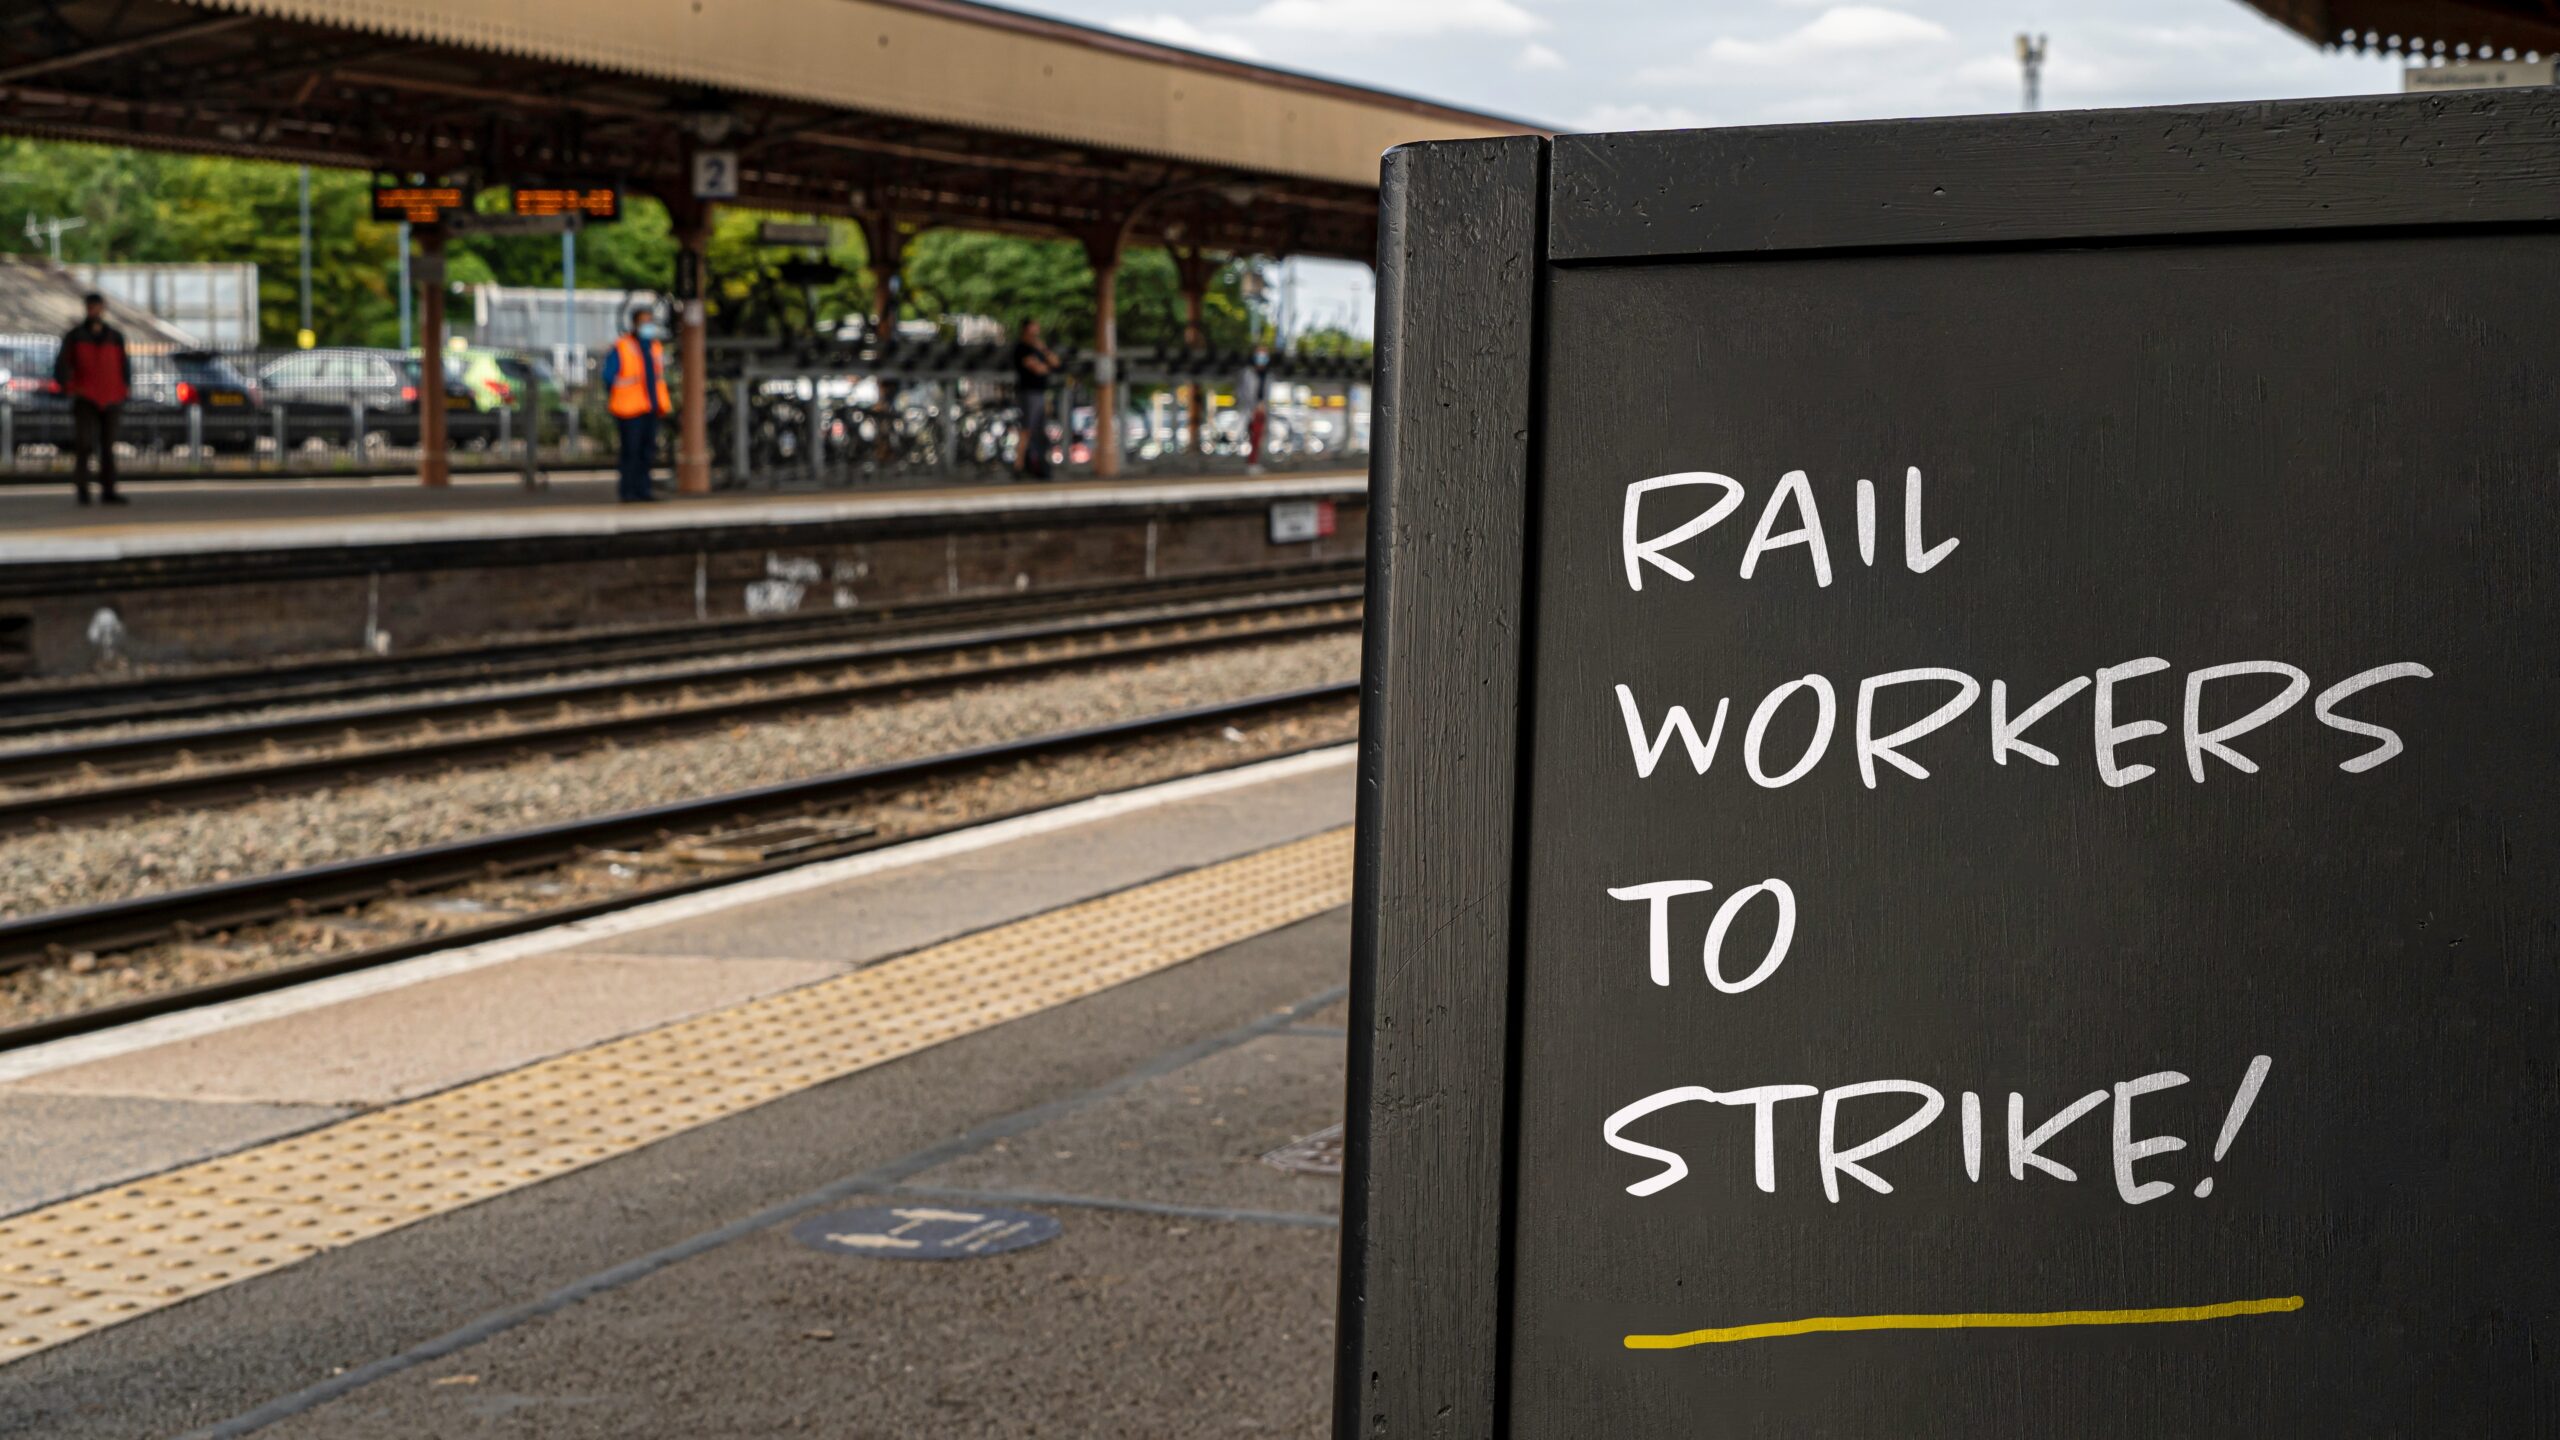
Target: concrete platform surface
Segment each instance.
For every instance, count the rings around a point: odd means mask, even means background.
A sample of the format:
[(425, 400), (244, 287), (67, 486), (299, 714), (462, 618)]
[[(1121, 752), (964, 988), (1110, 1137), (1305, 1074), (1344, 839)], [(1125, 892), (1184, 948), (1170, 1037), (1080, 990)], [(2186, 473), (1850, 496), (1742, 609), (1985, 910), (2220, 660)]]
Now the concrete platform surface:
[[(1309, 1126), (1339, 1119), (1341, 1040), (1300, 1027), (1343, 994), (1348, 914), (1335, 909), (1118, 986), (780, 1099), (589, 1168), (429, 1219), (0, 1366), (0, 1430), (49, 1436), (562, 1437), (827, 1435), (865, 1437), (1323, 1435), (1328, 1420), (1336, 1201), (1331, 1180), (1251, 1169)], [(797, 1221), (864, 1204), (957, 1206), (933, 1180), (982, 1181), (993, 1200), (1057, 1220), (1057, 1238), (1010, 1254), (925, 1264), (813, 1249), (791, 1236)]]
[(209, 1104), (137, 1097), (0, 1093), (0, 1216), (320, 1125), (353, 1112), (344, 1106)]
[[(1119, 1090), (1072, 1097), (1045, 1124), (977, 1146), (897, 1187), (842, 1202), (926, 1205), (964, 1215), (1011, 1209), (1056, 1217), (1061, 1236), (1033, 1249), (971, 1262), (906, 1262), (816, 1251), (774, 1225), (295, 1417), (268, 1433), (281, 1437), (615, 1437), (641, 1434), (932, 1437), (1322, 1436), (1328, 1430), (1339, 1180), (1285, 1173), (1260, 1161), (1262, 1152), (1342, 1117), (1342, 1041), (1266, 1034)], [(1337, 916), (1273, 944), (1348, 937)]]
[(647, 1027), (838, 973), (839, 966), (811, 960), (552, 954), (535, 956), (333, 1006), (37, 1076), (0, 1088), (0, 1098), (33, 1093), (275, 1104), (369, 1106), (410, 1098)]
[(910, 1190), (1001, 1204), (1029, 1196), (1096, 1197), (1174, 1208), (1333, 1218), (1338, 1215), (1339, 1176), (1292, 1173), (1262, 1159), (1274, 1149), (1340, 1121), (1343, 1101), (1343, 1038), (1281, 1031), (1226, 1050), (1111, 1096), (1094, 1100), (1017, 1138), (1007, 1139), (921, 1172), (907, 1184)]
[(472, 477), (432, 491), (411, 480), (165, 482), (131, 486), (132, 504), (116, 509), (77, 507), (65, 487), (0, 486), (0, 564), (104, 560), (204, 552), (317, 548), (553, 535), (586, 535), (820, 523), (923, 515), (1013, 513), (1065, 506), (1149, 505), (1244, 495), (1277, 499), (1363, 488), (1364, 471), (1329, 470), (1266, 476), (1149, 476), (1110, 481), (877, 486), (843, 491), (724, 492), (708, 496), (669, 496), (654, 504), (615, 503), (609, 478), (562, 478), (545, 490), (527, 491), (512, 477)]

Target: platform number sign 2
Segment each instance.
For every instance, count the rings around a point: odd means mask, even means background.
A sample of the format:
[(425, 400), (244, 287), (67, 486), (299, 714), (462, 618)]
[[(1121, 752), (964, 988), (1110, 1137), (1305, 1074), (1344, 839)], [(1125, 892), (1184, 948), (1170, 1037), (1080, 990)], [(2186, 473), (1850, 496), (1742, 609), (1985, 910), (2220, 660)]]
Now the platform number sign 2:
[(1370, 517), (1339, 1438), (2088, 1437), (2559, 1434), (2560, 1085), (2560, 585), (2551, 584), (2560, 446), (2560, 191), (2502, 182), (2560, 170), (2560, 95), (2542, 90), (2459, 108), (2427, 96), (1873, 124), (1434, 143), (1391, 152), (1382, 185), (1379, 434)]
[(737, 151), (729, 150), (702, 150), (694, 153), (692, 167), (692, 193), (695, 198), (707, 200), (734, 200), (739, 192), (739, 172)]

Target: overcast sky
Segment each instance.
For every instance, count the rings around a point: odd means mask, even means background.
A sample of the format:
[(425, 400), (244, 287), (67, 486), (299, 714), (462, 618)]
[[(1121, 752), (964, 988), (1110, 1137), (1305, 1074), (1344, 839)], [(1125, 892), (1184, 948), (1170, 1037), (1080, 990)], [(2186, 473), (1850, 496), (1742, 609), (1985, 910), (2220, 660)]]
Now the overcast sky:
[[(1900, 0), (1896, 3), (1829, 3), (1825, 0), (1180, 0), (1011, 0), (1015, 5), (1182, 45), (1403, 91), (1577, 131), (1735, 125), (2006, 111), (2021, 103), (2015, 35), (2029, 29), (2050, 38), (2042, 85), (2046, 108), (2078, 108), (2396, 91), (2398, 62), (2322, 52), (2235, 0)], [(1367, 302), (1361, 267), (1301, 266), (1301, 304), (1309, 314), (1349, 315)]]

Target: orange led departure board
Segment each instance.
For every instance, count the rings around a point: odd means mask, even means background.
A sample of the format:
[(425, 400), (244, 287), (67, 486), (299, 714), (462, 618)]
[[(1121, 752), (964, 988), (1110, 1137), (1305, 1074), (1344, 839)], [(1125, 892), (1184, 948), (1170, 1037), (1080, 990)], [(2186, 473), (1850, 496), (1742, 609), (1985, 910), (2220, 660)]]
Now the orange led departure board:
[(619, 217), (619, 188), (608, 184), (588, 185), (519, 185), (512, 187), (512, 210), (515, 215), (540, 217), (575, 215), (590, 223), (616, 221)]
[(377, 222), (402, 222), (430, 225), (440, 223), (449, 215), (470, 210), (470, 197), (465, 189), (456, 185), (388, 183), (377, 180), (372, 188), (372, 215)]

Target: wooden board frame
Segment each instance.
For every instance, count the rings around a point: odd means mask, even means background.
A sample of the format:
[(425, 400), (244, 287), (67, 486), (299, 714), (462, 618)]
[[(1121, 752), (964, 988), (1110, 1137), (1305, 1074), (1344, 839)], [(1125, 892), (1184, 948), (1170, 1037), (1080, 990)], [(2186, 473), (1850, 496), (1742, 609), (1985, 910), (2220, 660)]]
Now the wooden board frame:
[(2507, 91), (1876, 123), (1435, 143), (1389, 152), (1382, 191), (1377, 390), (1355, 894), (1352, 1035), (1335, 1433), (1337, 1440), (1506, 1435), (1509, 1280), (1524, 776), (1534, 748), (1523, 719), (1536, 657), (1528, 653), (1545, 292), (1549, 267), (1973, 247), (2186, 243), (2475, 227), (2539, 230), (2560, 224), (2560, 92)]
[(1370, 544), (1391, 551), (1372, 564), (1364, 642), (1350, 1061), (1353, 1124), (1346, 1153), (1336, 1434), (1453, 1437), (1491, 1434), (1497, 1422), (1503, 1214), (1477, 1200), (1503, 1192), (1516, 806), (1531, 466), (1527, 417), (1532, 404), (1545, 142), (1534, 138), (1435, 144), (1390, 151), (1383, 171), (1372, 490), (1395, 498), (1370, 510)]

